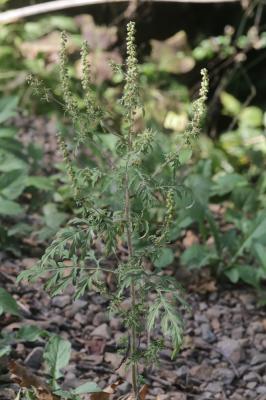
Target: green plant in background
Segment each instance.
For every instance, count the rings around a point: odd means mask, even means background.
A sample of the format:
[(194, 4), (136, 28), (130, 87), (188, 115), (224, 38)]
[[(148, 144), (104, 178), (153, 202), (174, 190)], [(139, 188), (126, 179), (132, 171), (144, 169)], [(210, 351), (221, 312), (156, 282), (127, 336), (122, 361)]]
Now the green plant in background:
[[(18, 103), (18, 97), (12, 96), (7, 96), (0, 99), (0, 122), (2, 125), (0, 129), (0, 217), (1, 224), (0, 229), (0, 244), (3, 249), (17, 253), (19, 253), (16, 239), (25, 237), (31, 233), (32, 229), (25, 216), (26, 212), (29, 212), (40, 205), (35, 203), (40, 202), (40, 192), (51, 192), (54, 186), (52, 181), (48, 178), (41, 175), (40, 161), (42, 157), (42, 150), (33, 144), (22, 144), (18, 137), (16, 128), (10, 126), (10, 119), (16, 114)], [(27, 198), (31, 198), (30, 205)]]
[[(85, 43), (82, 48), (82, 65), (83, 69), (82, 84), (84, 92), (84, 105), (80, 106), (71, 90), (66, 54), (66, 35), (62, 33), (62, 43), (60, 55), (60, 78), (66, 110), (72, 121), (75, 129), (75, 142), (72, 149), (66, 144), (64, 136), (59, 134), (58, 139), (78, 209), (78, 216), (70, 221), (67, 227), (59, 231), (55, 239), (46, 250), (37, 267), (21, 273), (19, 279), (32, 279), (48, 273), (45, 287), (54, 295), (61, 293), (69, 284), (76, 288), (75, 299), (81, 296), (91, 287), (110, 298), (110, 312), (121, 316), (129, 333), (125, 349), (126, 361), (132, 372), (132, 385), (135, 398), (139, 399), (140, 377), (138, 371), (139, 361), (154, 362), (163, 345), (163, 340), (157, 338), (159, 324), (163, 335), (171, 337), (174, 357), (182, 344), (183, 325), (181, 316), (177, 311), (177, 303), (186, 308), (181, 288), (174, 278), (159, 274), (157, 269), (152, 267), (168, 249), (169, 233), (174, 222), (178, 201), (189, 192), (180, 184), (177, 172), (180, 164), (190, 157), (192, 145), (198, 134), (205, 109), (208, 87), (208, 79), (206, 70), (202, 70), (202, 82), (199, 99), (193, 103), (191, 120), (184, 133), (179, 147), (173, 151), (164, 154), (157, 139), (157, 134), (150, 127), (138, 129), (138, 122), (143, 114), (143, 107), (134, 39), (136, 26), (131, 21), (127, 28), (127, 60), (125, 73), (119, 65), (113, 68), (123, 74), (125, 83), (124, 92), (118, 107), (121, 113), (120, 129), (116, 131), (115, 124), (109, 128), (104, 122), (110, 115), (96, 101), (90, 80), (90, 68), (87, 62), (88, 48)], [(73, 160), (78, 149), (83, 143), (89, 150), (94, 149), (96, 155), (91, 167), (79, 168)], [(117, 288), (115, 292), (109, 292), (104, 279), (105, 272), (113, 273)], [(154, 151), (156, 155), (161, 149), (160, 163), (153, 170), (148, 162)], [(151, 223), (151, 215), (159, 210), (162, 217), (160, 223)], [(148, 338), (145, 349), (139, 348), (139, 339), (146, 334)], [(121, 303), (130, 298), (130, 308), (126, 311), (120, 307)], [(149, 302), (149, 295), (153, 296), (152, 306)], [(112, 153), (110, 150), (110, 136), (112, 140)]]

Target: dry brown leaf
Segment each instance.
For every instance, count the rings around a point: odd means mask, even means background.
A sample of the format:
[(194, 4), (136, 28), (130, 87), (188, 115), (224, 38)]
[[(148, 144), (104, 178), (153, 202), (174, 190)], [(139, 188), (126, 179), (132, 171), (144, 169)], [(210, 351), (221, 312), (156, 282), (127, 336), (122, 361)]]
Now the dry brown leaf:
[[(139, 393), (140, 399), (141, 400), (145, 400), (148, 393), (149, 389), (147, 384), (146, 384), (142, 386)], [(119, 400), (135, 400), (135, 398), (134, 394), (130, 393), (132, 394), (128, 394), (119, 398)]]
[(26, 388), (34, 388), (37, 392), (38, 400), (59, 400), (59, 396), (53, 395), (48, 385), (42, 379), (35, 375), (26, 368), (20, 364), (12, 360), (8, 364), (11, 374), (11, 378), (21, 387)]
[(111, 395), (115, 393), (117, 387), (123, 383), (123, 379), (119, 378), (117, 381), (105, 388), (102, 392), (96, 393), (91, 394), (90, 399), (93, 400), (108, 400), (110, 396)]

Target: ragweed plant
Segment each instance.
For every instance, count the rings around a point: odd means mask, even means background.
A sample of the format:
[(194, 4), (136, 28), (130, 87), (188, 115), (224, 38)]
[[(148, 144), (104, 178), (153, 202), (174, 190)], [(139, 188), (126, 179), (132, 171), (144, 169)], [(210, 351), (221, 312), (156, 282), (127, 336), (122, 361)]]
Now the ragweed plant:
[[(83, 76), (80, 82), (84, 92), (84, 105), (80, 106), (72, 92), (67, 66), (66, 46), (67, 38), (63, 33), (60, 57), (60, 77), (65, 109), (73, 123), (75, 134), (76, 151), (71, 150), (62, 134), (58, 134), (59, 147), (62, 153), (78, 210), (78, 216), (70, 221), (67, 227), (59, 231), (56, 237), (47, 249), (37, 266), (33, 270), (22, 273), (20, 278), (35, 278), (48, 273), (48, 277), (45, 286), (53, 295), (59, 294), (69, 285), (74, 285), (76, 299), (87, 291), (93, 289), (108, 297), (110, 312), (121, 316), (128, 331), (128, 335), (124, 341), (124, 360), (130, 366), (132, 373), (132, 383), (135, 399), (139, 399), (140, 377), (137, 369), (140, 362), (154, 363), (164, 345), (164, 337), (170, 337), (172, 344), (174, 357), (182, 345), (183, 323), (178, 308), (186, 307), (181, 287), (174, 277), (161, 275), (151, 266), (160, 253), (161, 249), (169, 243), (169, 232), (174, 223), (177, 209), (177, 201), (183, 190), (178, 178), (179, 155), (182, 148), (192, 148), (194, 141), (198, 135), (205, 108), (208, 85), (207, 70), (202, 70), (202, 81), (199, 99), (192, 105), (192, 117), (181, 143), (175, 151), (162, 155), (162, 162), (153, 171), (146, 167), (146, 161), (157, 145), (157, 133), (148, 127), (143, 130), (138, 130), (136, 120), (144, 115), (139, 77), (135, 40), (135, 24), (131, 21), (127, 27), (127, 59), (124, 73), (124, 91), (118, 107), (121, 112), (119, 129), (106, 127), (105, 121), (111, 118), (110, 113), (102, 109), (97, 101), (90, 78), (90, 67), (88, 63), (88, 47), (86, 43), (82, 47), (81, 55)], [(75, 161), (77, 150), (80, 145), (95, 149), (97, 156), (91, 163), (91, 167), (80, 168)], [(151, 210), (161, 209), (164, 215), (163, 222), (159, 224), (151, 223)], [(105, 272), (113, 274), (117, 289), (111, 292), (105, 283)], [(106, 138), (110, 135), (114, 136), (116, 141), (116, 150), (111, 154), (106, 145)], [(127, 298), (131, 299), (129, 309), (120, 306)], [(146, 336), (146, 348), (140, 347), (140, 338)], [(116, 70), (123, 71), (122, 66), (112, 66)]]

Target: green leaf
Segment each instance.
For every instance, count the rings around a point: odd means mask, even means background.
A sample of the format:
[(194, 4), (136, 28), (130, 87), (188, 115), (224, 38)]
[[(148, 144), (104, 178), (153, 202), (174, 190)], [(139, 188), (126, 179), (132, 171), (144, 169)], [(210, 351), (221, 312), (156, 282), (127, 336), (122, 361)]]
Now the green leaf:
[(47, 203), (43, 208), (45, 224), (49, 227), (53, 229), (57, 230), (60, 226), (66, 219), (67, 218), (67, 214), (58, 211), (56, 205), (53, 203)]
[(27, 187), (31, 187), (30, 186), (37, 188), (37, 189), (47, 191), (53, 189), (54, 186), (52, 180), (49, 178), (41, 176), (29, 176), (31, 177), (27, 177), (26, 184)]
[(257, 242), (255, 244), (254, 242), (254, 247), (255, 253), (258, 259), (262, 265), (265, 269), (266, 271), (266, 247), (261, 244), (262, 243)]
[(251, 285), (255, 287), (258, 287), (259, 283), (259, 281), (256, 268), (248, 265), (242, 265), (238, 267), (239, 277), (246, 283)]
[(249, 107), (244, 108), (239, 117), (241, 126), (250, 127), (261, 127), (263, 123), (263, 113), (261, 109), (257, 107), (253, 106), (249, 106)]
[(0, 347), (0, 358), (4, 356), (5, 355), (9, 354), (11, 350), (11, 346), (7, 345), (6, 345), (2, 347)]
[(87, 382), (83, 384), (76, 388), (72, 391), (74, 394), (78, 394), (95, 393), (100, 392), (103, 390), (94, 382)]
[(27, 325), (20, 328), (16, 335), (16, 339), (22, 341), (32, 342), (36, 341), (39, 337), (44, 335), (46, 332), (42, 329), (39, 328), (39, 327), (31, 325)]
[(181, 164), (181, 165), (185, 164), (191, 159), (192, 155), (192, 150), (188, 148), (186, 148), (181, 150), (180, 149), (179, 156), (179, 160)]
[(10, 118), (16, 115), (16, 110), (18, 103), (19, 97), (11, 96), (9, 97), (5, 96), (0, 99), (0, 123), (2, 123), (9, 119)]
[(224, 273), (232, 283), (236, 283), (238, 282), (240, 277), (239, 274), (238, 268), (231, 268), (229, 269), (224, 271)]
[(69, 361), (71, 352), (71, 345), (69, 341), (65, 340), (58, 336), (53, 336), (49, 341), (46, 346), (44, 354), (44, 358), (49, 368), (49, 372), (52, 378), (52, 384), (54, 388), (57, 388), (56, 382), (62, 375), (60, 371), (62, 368), (66, 367)]
[(163, 268), (171, 264), (174, 260), (174, 254), (172, 249), (168, 248), (162, 248), (159, 253), (157, 258), (155, 259), (154, 264), (157, 268)]
[(213, 185), (212, 188), (211, 192), (212, 196), (219, 195), (217, 196), (222, 196), (227, 194), (231, 192), (237, 187), (244, 187), (248, 185), (248, 182), (245, 177), (235, 173), (231, 173), (233, 174), (226, 174), (218, 177), (218, 178)]
[(8, 200), (13, 200), (19, 197), (25, 188), (26, 186), (26, 178), (25, 171), (21, 170), (12, 170), (12, 171), (4, 173), (0, 178), (0, 190), (5, 198), (10, 199)]
[(240, 247), (237, 251), (232, 258), (231, 263), (233, 264), (236, 260), (242, 254), (244, 250), (250, 248), (251, 244), (253, 240), (259, 240), (266, 232), (266, 218), (262, 218), (264, 219), (259, 218), (258, 221), (248, 234)]
[(3, 312), (8, 313), (12, 315), (20, 316), (20, 314), (18, 306), (15, 300), (14, 299), (5, 289), (1, 288), (0, 289), (0, 307), (2, 311)]
[(241, 104), (235, 97), (228, 93), (223, 91), (222, 93), (221, 91), (220, 99), (224, 109), (225, 113), (228, 115), (236, 117), (238, 116), (241, 110)]
[(185, 250), (181, 257), (181, 260), (182, 264), (186, 265), (190, 268), (200, 268), (204, 266), (209, 265), (216, 257), (216, 256), (212, 249), (209, 248), (199, 244), (193, 244)]
[(23, 211), (22, 207), (17, 203), (11, 200), (6, 200), (0, 197), (0, 215), (9, 216), (15, 216), (21, 214)]

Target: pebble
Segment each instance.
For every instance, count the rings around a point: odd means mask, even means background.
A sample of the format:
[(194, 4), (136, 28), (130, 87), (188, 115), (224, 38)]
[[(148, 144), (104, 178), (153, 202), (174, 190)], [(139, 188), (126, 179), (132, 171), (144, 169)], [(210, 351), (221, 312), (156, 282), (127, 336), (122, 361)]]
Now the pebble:
[(256, 388), (256, 392), (259, 394), (266, 394), (266, 385), (261, 385)]
[(110, 339), (111, 338), (111, 334), (109, 326), (105, 323), (103, 324), (102, 324), (97, 327), (91, 332), (91, 336), (97, 336), (102, 337), (106, 339)]
[(238, 341), (234, 339), (226, 338), (217, 343), (217, 347), (221, 352), (224, 356), (230, 358), (232, 362), (237, 363), (241, 360), (243, 354), (242, 353), (242, 349), (239, 341)]
[(93, 321), (92, 320), (94, 326), (97, 326), (108, 321), (109, 320), (107, 314), (104, 312), (99, 312), (94, 316)]
[(259, 382), (261, 381), (261, 377), (256, 373), (255, 372), (251, 372), (243, 376), (243, 380), (247, 382), (254, 381)]
[(213, 379), (221, 381), (226, 385), (230, 385), (234, 379), (235, 378), (235, 374), (231, 369), (227, 368), (216, 368), (213, 372), (212, 377)]
[(212, 343), (216, 341), (216, 337), (215, 335), (210, 328), (210, 325), (206, 323), (203, 323), (201, 326), (201, 334), (202, 338), (208, 342), (208, 343)]
[(28, 355), (25, 360), (25, 364), (26, 366), (37, 370), (41, 367), (42, 363), (43, 355), (43, 348), (41, 347), (35, 347)]
[(52, 300), (52, 305), (57, 306), (55, 307), (63, 308), (67, 306), (70, 302), (70, 300), (71, 300), (69, 295), (63, 295), (59, 296), (55, 296)]
[(255, 354), (251, 360), (250, 364), (253, 366), (254, 365), (260, 364), (266, 362), (266, 354), (265, 354), (257, 353), (259, 354)]

